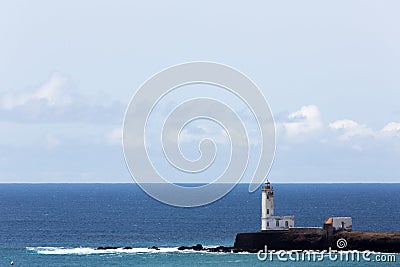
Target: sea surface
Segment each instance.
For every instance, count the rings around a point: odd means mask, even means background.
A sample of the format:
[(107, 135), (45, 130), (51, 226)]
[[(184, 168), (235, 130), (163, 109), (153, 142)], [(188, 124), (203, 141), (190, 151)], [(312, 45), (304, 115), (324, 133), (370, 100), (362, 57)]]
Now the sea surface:
[[(232, 246), (237, 232), (259, 231), (260, 225), (261, 194), (259, 189), (256, 193), (247, 193), (248, 185), (241, 184), (223, 198), (211, 204), (196, 208), (176, 208), (161, 203), (146, 195), (136, 184), (0, 184), (0, 266), (11, 266), (11, 261), (17, 266), (226, 266), (399, 266), (400, 255), (394, 255), (396, 262), (377, 262), (375, 254), (370, 255), (371, 261), (334, 261), (325, 256), (320, 260), (310, 260), (282, 262), (275, 253), (265, 261), (260, 261), (256, 254), (212, 253), (189, 251), (179, 252), (176, 247), (184, 245), (191, 246), (199, 243), (205, 246)], [(358, 230), (383, 231), (400, 231), (400, 184), (275, 184), (275, 215), (295, 215), (295, 225), (309, 227), (320, 226), (328, 216), (353, 216), (353, 229)], [(96, 250), (98, 246), (133, 247), (126, 250), (120, 249), (105, 251)], [(147, 249), (153, 246), (158, 246), (160, 250)]]

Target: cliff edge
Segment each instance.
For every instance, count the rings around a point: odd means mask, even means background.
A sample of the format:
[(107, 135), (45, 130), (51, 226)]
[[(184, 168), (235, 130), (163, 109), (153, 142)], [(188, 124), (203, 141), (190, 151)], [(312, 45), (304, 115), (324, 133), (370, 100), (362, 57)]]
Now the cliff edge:
[[(396, 253), (400, 253), (400, 232), (378, 232), (356, 231), (340, 231), (334, 232), (321, 228), (291, 228), (287, 230), (277, 231), (270, 231), (246, 233), (237, 233), (233, 249), (240, 251), (256, 252), (264, 249), (266, 244), (269, 250), (327, 250), (330, 248), (334, 250), (358, 250), (362, 251), (366, 250), (378, 252)], [(338, 247), (338, 239), (346, 240)]]

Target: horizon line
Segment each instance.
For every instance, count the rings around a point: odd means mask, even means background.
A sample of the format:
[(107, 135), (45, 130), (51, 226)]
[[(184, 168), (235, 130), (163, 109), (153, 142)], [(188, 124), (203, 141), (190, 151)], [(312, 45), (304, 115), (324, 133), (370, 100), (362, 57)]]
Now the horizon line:
[[(138, 183), (122, 182), (0, 182), (0, 184), (126, 184), (139, 185)], [(400, 184), (400, 180), (399, 182), (273, 182), (270, 184)], [(209, 184), (207, 183), (175, 183), (173, 184), (182, 185), (195, 185), (197, 184), (202, 185)], [(248, 185), (251, 183), (237, 183), (237, 185)], [(215, 183), (218, 184), (236, 184), (234, 183)], [(164, 184), (162, 183), (144, 183), (147, 184)]]

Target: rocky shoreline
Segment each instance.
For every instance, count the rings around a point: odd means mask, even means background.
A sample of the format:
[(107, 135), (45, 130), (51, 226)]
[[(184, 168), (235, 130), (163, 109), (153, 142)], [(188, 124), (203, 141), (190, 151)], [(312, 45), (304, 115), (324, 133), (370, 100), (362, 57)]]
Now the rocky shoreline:
[[(221, 253), (238, 253), (242, 252), (255, 253), (264, 250), (266, 245), (269, 251), (277, 251), (281, 250), (288, 251), (323, 251), (334, 250), (332, 251), (345, 250), (370, 251), (388, 253), (400, 253), (400, 232), (378, 232), (356, 231), (342, 231), (330, 233), (321, 228), (295, 228), (285, 231), (274, 231), (247, 233), (238, 233), (233, 247), (218, 246), (216, 247), (205, 247), (200, 244), (192, 246), (181, 246), (176, 249), (182, 251), (188, 250), (197, 251)], [(95, 248), (98, 250), (112, 250), (119, 249), (128, 250), (133, 247), (117, 247), (108, 246)], [(156, 245), (148, 248), (152, 250), (161, 250)]]
[[(201, 244), (196, 244), (198, 245), (190, 246), (181, 246), (177, 248), (179, 251), (188, 250), (198, 251), (211, 252), (224, 252), (228, 253), (235, 252), (243, 252), (232, 247), (219, 246), (217, 247), (205, 247)], [(134, 248), (128, 246), (126, 247), (104, 246), (106, 247), (101, 246), (96, 248), (96, 250), (115, 250), (119, 249), (126, 250), (132, 249)], [(152, 246), (147, 249), (154, 250), (160, 250), (160, 248), (156, 246)]]

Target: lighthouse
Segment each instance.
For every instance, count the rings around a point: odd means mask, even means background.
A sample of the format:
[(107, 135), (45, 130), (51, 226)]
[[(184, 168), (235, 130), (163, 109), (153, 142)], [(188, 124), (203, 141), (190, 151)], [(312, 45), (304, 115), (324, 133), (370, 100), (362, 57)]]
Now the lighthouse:
[(294, 227), (294, 216), (274, 216), (274, 190), (269, 181), (268, 180), (262, 188), (261, 209), (261, 231), (276, 230), (287, 230), (291, 227)]
[(270, 181), (269, 183), (268, 179), (265, 185), (262, 189), (262, 214), (261, 219), (262, 217), (262, 230), (267, 230), (267, 219), (274, 215), (273, 193), (273, 189), (270, 185)]

